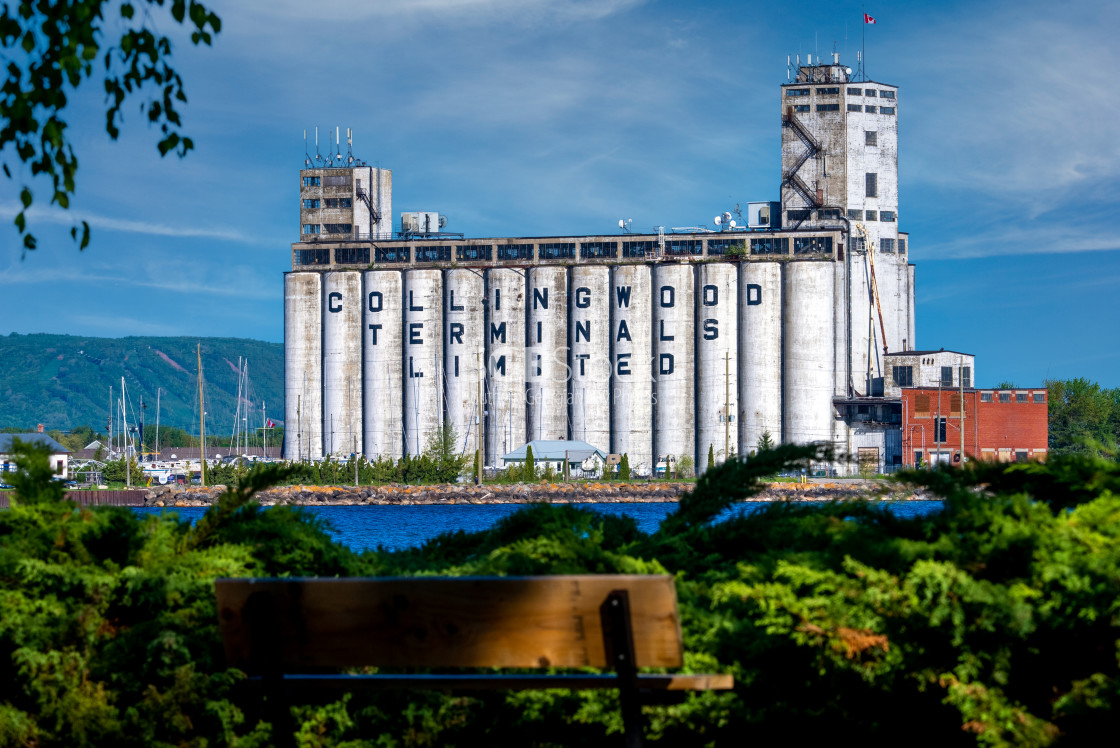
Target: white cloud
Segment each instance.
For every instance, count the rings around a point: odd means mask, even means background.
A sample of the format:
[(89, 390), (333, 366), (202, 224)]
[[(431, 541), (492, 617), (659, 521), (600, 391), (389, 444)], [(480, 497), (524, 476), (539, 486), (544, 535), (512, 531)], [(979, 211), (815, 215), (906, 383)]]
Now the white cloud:
[[(241, 243), (254, 244), (264, 243), (262, 237), (250, 235), (234, 229), (212, 226), (208, 227), (180, 226), (112, 217), (79, 210), (65, 210), (50, 208), (41, 208), (33, 206), (27, 212), (29, 226), (34, 233), (34, 223), (62, 224), (70, 226), (78, 225), (84, 220), (93, 228), (99, 228), (113, 231), (171, 237), (217, 239)], [(15, 203), (0, 204), (0, 219), (11, 219), (19, 212), (19, 208)]]

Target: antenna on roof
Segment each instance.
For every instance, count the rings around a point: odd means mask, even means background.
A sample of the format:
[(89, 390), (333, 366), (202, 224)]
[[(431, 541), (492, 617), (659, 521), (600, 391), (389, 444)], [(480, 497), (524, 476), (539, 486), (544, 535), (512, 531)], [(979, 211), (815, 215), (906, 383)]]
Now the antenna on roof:
[(350, 164), (354, 163), (354, 158), (352, 154), (352, 129), (348, 127), (347, 132), (348, 148), (347, 159), (347, 163)]
[(340, 127), (336, 125), (336, 150), (335, 158), (338, 162), (342, 160), (340, 145)]
[(787, 55), (787, 83), (791, 81), (791, 59), (789, 55)]
[(305, 158), (304, 165), (305, 167), (310, 166), (311, 162), (307, 147), (307, 132), (305, 128), (303, 131), (303, 136), (305, 148)]
[(315, 130), (315, 136), (316, 154), (315, 159), (316, 163), (320, 163), (324, 160), (319, 150), (319, 143), (318, 128), (316, 125)]

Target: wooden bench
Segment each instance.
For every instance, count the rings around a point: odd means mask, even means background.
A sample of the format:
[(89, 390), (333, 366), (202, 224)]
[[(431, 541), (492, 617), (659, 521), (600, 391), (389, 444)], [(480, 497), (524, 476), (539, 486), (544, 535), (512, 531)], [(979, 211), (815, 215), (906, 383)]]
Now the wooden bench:
[[(734, 684), (731, 675), (638, 674), (638, 668), (678, 668), (682, 666), (680, 622), (673, 578), (666, 576), (591, 575), (536, 577), (219, 579), (215, 585), (227, 663), (245, 671), (264, 688), (278, 741), (292, 740), (290, 700), (323, 689), (356, 690), (394, 688), (453, 689), (618, 689), (627, 746), (642, 745), (641, 704), (683, 700), (686, 691), (727, 690)], [(387, 668), (594, 668), (614, 670), (614, 674), (389, 674), (359, 675), (323, 674), (324, 669), (365, 667)]]

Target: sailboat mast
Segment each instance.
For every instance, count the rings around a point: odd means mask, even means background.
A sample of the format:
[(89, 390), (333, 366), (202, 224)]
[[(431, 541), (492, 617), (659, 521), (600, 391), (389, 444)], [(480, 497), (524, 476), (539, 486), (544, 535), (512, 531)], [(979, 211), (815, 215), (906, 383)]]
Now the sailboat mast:
[(159, 434), (160, 412), (160, 400), (161, 388), (157, 388), (157, 419), (155, 441), (155, 450), (158, 455), (159, 452)]
[(203, 488), (206, 485), (205, 450), (204, 411), (203, 388), (203, 373), (201, 361), (200, 346), (200, 342), (196, 348), (198, 371), (199, 403), (200, 433), (200, 469), (201, 479), (200, 483)]
[(121, 401), (122, 419), (122, 432), (124, 436), (124, 457), (126, 465), (126, 487), (130, 487), (130, 462), (128, 450), (128, 439), (127, 416), (125, 394), (125, 383), (123, 375), (122, 377)]

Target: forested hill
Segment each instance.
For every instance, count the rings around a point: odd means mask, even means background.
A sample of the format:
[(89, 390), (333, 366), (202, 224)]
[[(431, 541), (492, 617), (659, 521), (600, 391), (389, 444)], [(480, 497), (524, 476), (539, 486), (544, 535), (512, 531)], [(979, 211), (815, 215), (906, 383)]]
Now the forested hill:
[(131, 408), (128, 416), (130, 423), (139, 412), (141, 395), (146, 406), (146, 423), (155, 425), (158, 388), (163, 388), (160, 397), (160, 424), (198, 433), (198, 396), (196, 344), (201, 344), (207, 415), (207, 432), (229, 435), (233, 426), (238, 383), (237, 367), (239, 357), (248, 358), (249, 393), (255, 412), (248, 425), (259, 427), (261, 402), (267, 404), (268, 416), (280, 423), (283, 413), (283, 345), (276, 343), (234, 338), (156, 337), (104, 338), (43, 334), (0, 336), (0, 427), (34, 428), (40, 422), (50, 429), (68, 429), (87, 424), (98, 431), (105, 432), (112, 386), (114, 398), (119, 397), (123, 375)]

